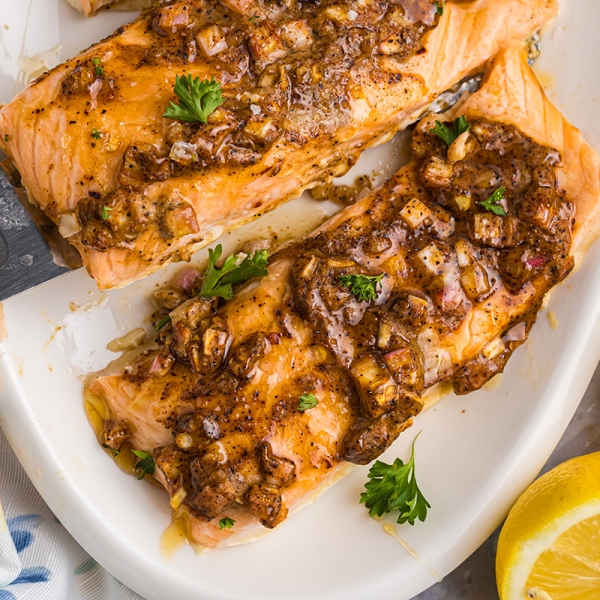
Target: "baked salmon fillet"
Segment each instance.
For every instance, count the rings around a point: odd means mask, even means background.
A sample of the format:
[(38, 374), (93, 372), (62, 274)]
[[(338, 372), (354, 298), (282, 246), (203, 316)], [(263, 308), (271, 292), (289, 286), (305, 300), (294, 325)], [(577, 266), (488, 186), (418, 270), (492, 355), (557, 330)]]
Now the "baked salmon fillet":
[[(269, 260), (268, 275), (243, 285), (229, 302), (199, 295), (206, 277), (186, 267), (171, 286), (155, 295), (171, 313), (154, 346), (143, 350), (125, 366), (112, 366), (89, 381), (85, 393), (106, 411), (101, 443), (131, 460), (130, 447), (150, 454), (156, 467), (154, 475), (167, 488), (174, 514), (186, 520), (189, 540), (209, 549), (248, 542), (282, 522), (344, 474), (352, 464), (366, 464), (381, 455), (423, 408), (423, 392), (442, 382), (450, 382), (459, 395), (474, 391), (503, 369), (513, 350), (525, 341), (547, 292), (570, 273), (578, 254), (597, 233), (600, 213), (600, 158), (548, 100), (528, 65), (525, 48), (519, 42), (502, 50), (490, 65), (480, 89), (436, 124), (432, 116), (420, 121), (412, 137), (413, 159), (384, 186), (336, 215), (311, 235), (276, 253)], [(220, 529), (220, 519), (235, 521), (231, 529)]]
[[(41, 77), (0, 111), (0, 147), (13, 159), (30, 194), (81, 254), (84, 265), (101, 288), (120, 287), (151, 273), (171, 261), (188, 260), (192, 252), (304, 191), (346, 172), (366, 147), (385, 141), (416, 118), (442, 92), (479, 70), (507, 40), (528, 38), (556, 13), (558, 0), (485, 0), (437, 3), (432, 0), (372, 1), (355, 3), (334, 1), (271, 3), (260, 0), (173, 0), (157, 4), (107, 39)], [(174, 92), (178, 75), (197, 78), (197, 113), (183, 117), (207, 120), (193, 122), (163, 117), (167, 105), (178, 102)]]

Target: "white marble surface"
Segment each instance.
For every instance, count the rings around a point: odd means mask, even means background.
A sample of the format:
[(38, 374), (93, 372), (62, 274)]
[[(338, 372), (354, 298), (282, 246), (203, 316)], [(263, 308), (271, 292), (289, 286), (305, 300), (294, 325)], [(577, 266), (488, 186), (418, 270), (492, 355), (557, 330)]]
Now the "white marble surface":
[[(414, 598), (413, 600), (498, 600), (495, 579), (495, 556), (500, 527), (480, 548), (459, 567), (442, 581)], [(575, 415), (557, 447), (545, 466), (540, 475), (568, 459), (585, 454), (600, 451), (600, 366), (599, 366)]]

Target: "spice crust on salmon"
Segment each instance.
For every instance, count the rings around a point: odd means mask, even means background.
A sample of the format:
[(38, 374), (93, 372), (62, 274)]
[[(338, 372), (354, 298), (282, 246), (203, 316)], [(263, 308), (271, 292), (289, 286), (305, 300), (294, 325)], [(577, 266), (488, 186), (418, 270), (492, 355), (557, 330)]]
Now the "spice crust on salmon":
[[(0, 147), (12, 157), (31, 195), (81, 254), (85, 267), (101, 288), (120, 287), (148, 275), (171, 261), (188, 260), (192, 252), (304, 191), (346, 172), (366, 147), (382, 142), (416, 119), (435, 97), (465, 77), (474, 74), (507, 40), (527, 38), (557, 13), (556, 0), (488, 0), (445, 2), (442, 16), (438, 4), (430, 0), (374, 1), (364, 3), (308, 2), (268, 3), (257, 0), (174, 0), (154, 5), (128, 26), (37, 80), (0, 111)], [(224, 101), (200, 123), (162, 117), (169, 103), (178, 101), (174, 93), (177, 76), (219, 85)]]
[[(244, 285), (229, 302), (197, 296), (204, 280), (188, 276), (161, 298), (180, 296), (155, 348), (142, 353), (125, 368), (109, 369), (88, 383), (88, 392), (105, 402), (109, 412), (100, 440), (114, 450), (142, 449), (154, 457), (157, 477), (169, 492), (172, 510), (186, 519), (189, 539), (212, 549), (247, 542), (273, 528), (345, 473), (351, 464), (365, 464), (377, 458), (423, 409), (422, 392), (443, 381), (450, 381), (458, 394), (474, 391), (503, 369), (513, 350), (525, 341), (546, 293), (572, 270), (574, 258), (598, 232), (600, 197), (600, 158), (548, 100), (527, 64), (524, 46), (512, 43), (494, 59), (479, 90), (436, 123), (434, 117), (425, 118), (414, 131), (412, 160), (381, 188), (332, 218), (313, 234), (276, 254), (269, 261), (267, 276)], [(373, 284), (362, 294), (347, 282), (360, 278)], [(232, 529), (219, 528), (223, 517), (236, 522)]]

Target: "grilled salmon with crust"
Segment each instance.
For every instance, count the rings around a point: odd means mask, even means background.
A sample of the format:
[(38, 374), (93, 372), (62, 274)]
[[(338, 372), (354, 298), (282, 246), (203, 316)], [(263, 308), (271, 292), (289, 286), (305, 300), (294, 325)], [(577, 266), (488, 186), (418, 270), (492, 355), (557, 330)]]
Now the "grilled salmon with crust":
[[(352, 463), (365, 464), (379, 456), (422, 409), (422, 392), (443, 381), (450, 381), (458, 394), (476, 390), (503, 368), (514, 349), (525, 341), (546, 293), (569, 273), (575, 257), (597, 233), (600, 214), (600, 158), (548, 100), (527, 64), (524, 45), (514, 44), (501, 51), (490, 66), (480, 89), (441, 120), (450, 130), (462, 114), (470, 127), (449, 145), (433, 132), (442, 130), (431, 116), (419, 123), (412, 140), (413, 159), (384, 186), (327, 221), (317, 232), (272, 256), (266, 277), (239, 288), (234, 299), (218, 306), (216, 298), (198, 298), (199, 282), (187, 276), (158, 296), (180, 304), (171, 313), (171, 323), (159, 336), (157, 348), (144, 351), (124, 368), (110, 368), (90, 381), (86, 390), (104, 401), (109, 411), (101, 441), (126, 456), (129, 446), (153, 453), (157, 477), (169, 492), (173, 510), (187, 519), (189, 539), (211, 549), (250, 541), (278, 524), (346, 472)], [(372, 291), (363, 297), (343, 279), (356, 274), (373, 277)], [(225, 517), (235, 520), (233, 528), (220, 530), (219, 521)], [(300, 399), (312, 394), (308, 409)]]
[[(440, 93), (479, 69), (508, 39), (524, 39), (556, 14), (557, 0), (485, 0), (445, 3), (442, 17), (432, 0), (373, 1), (356, 4), (328, 0), (319, 3), (290, 1), (283, 10), (279, 4), (259, 1), (172, 0), (145, 11), (135, 22), (37, 80), (0, 111), (0, 147), (13, 158), (30, 193), (81, 254), (85, 266), (101, 288), (121, 287), (175, 260), (187, 260), (194, 251), (307, 189), (345, 172), (365, 148), (384, 141), (412, 121)], [(176, 75), (186, 75), (220, 81), (226, 101), (203, 124), (163, 118), (165, 107), (173, 100)]]

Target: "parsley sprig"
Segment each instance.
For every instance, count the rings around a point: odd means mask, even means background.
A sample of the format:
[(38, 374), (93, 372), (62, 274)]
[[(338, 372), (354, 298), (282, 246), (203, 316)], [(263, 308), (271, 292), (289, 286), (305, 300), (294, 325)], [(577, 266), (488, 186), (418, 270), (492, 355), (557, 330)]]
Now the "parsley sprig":
[(383, 273), (378, 276), (370, 276), (359, 274), (346, 275), (338, 277), (339, 284), (340, 286), (350, 288), (351, 293), (360, 301), (367, 301), (376, 300), (379, 293), (378, 286), (385, 275), (385, 273)]
[(443, 1), (436, 1), (435, 3), (436, 13), (441, 16), (444, 14), (444, 8), (445, 2)]
[(139, 480), (143, 479), (147, 475), (153, 475), (155, 471), (155, 464), (152, 455), (145, 452), (136, 450), (132, 450), (133, 454), (140, 459), (136, 465), (136, 469), (141, 469), (142, 471), (138, 479)]
[(390, 465), (377, 460), (370, 469), (368, 475), (370, 481), (365, 484), (366, 491), (361, 494), (360, 503), (364, 503), (369, 510), (370, 517), (378, 517), (395, 510), (399, 511), (397, 523), (402, 524), (406, 522), (413, 526), (416, 520), (425, 521), (427, 515), (427, 511), (431, 506), (421, 492), (416, 482), (415, 461), (415, 444), (418, 434), (413, 442), (410, 460), (405, 464), (398, 458)]
[(476, 203), (497, 215), (504, 217), (507, 216), (507, 212), (501, 204), (501, 202), (504, 198), (506, 187), (500, 187), (487, 199)]
[(300, 401), (298, 405), (298, 411), (303, 412), (309, 409), (316, 407), (318, 403), (318, 400), (314, 394), (310, 393), (301, 395), (299, 399)]
[(221, 297), (227, 300), (233, 299), (233, 290), (231, 286), (244, 283), (252, 278), (264, 276), (269, 273), (266, 268), (269, 254), (266, 250), (257, 251), (252, 255), (247, 255), (238, 266), (238, 258), (231, 254), (220, 269), (215, 266), (222, 254), (222, 247), (220, 243), (214, 250), (209, 249), (209, 263), (205, 273), (204, 279), (200, 293), (201, 297)]
[(180, 101), (178, 105), (171, 101), (162, 117), (189, 122), (200, 122), (206, 124), (208, 116), (218, 108), (223, 102), (222, 90), (218, 82), (214, 79), (201, 81), (199, 76), (194, 79), (191, 74), (182, 77), (176, 76), (174, 92)]
[(463, 133), (469, 130), (471, 126), (467, 121), (465, 116), (463, 115), (458, 118), (456, 118), (453, 124), (449, 127), (438, 120), (435, 121), (435, 128), (430, 129), (430, 132), (433, 133), (445, 141), (448, 146), (449, 146)]
[(231, 529), (235, 523), (235, 520), (227, 517), (222, 519), (219, 522), (219, 528), (220, 530), (227, 529)]
[(103, 206), (101, 213), (101, 217), (103, 220), (107, 220), (110, 218), (110, 214), (114, 209), (114, 207)]

